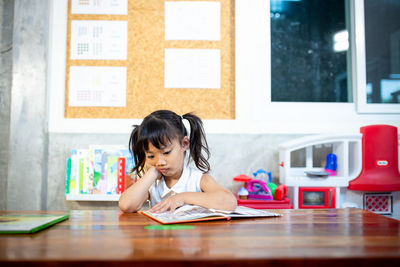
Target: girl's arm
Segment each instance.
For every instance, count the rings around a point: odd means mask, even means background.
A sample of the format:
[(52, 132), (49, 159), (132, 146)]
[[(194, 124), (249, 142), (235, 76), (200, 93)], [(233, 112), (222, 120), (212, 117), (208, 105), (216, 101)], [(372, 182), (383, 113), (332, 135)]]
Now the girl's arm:
[(155, 182), (155, 180), (161, 177), (161, 175), (154, 167), (150, 167), (152, 168), (148, 169), (143, 177), (138, 179), (137, 181), (123, 192), (119, 200), (119, 208), (124, 212), (134, 212), (139, 211), (145, 201), (149, 198), (149, 189), (151, 185)]
[(237, 201), (234, 195), (227, 189), (218, 184), (211, 176), (207, 174), (203, 174), (200, 184), (201, 188), (203, 192), (184, 192), (170, 197), (161, 202), (154, 206), (151, 210), (153, 212), (162, 212), (168, 210), (172, 212), (177, 208), (185, 204), (189, 204), (202, 206), (206, 208), (210, 208), (224, 210), (233, 211), (237, 205)]

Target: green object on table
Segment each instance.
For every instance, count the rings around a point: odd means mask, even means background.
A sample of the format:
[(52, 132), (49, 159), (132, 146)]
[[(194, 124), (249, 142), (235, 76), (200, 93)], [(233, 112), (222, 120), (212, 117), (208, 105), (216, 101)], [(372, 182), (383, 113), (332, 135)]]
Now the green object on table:
[(277, 187), (277, 185), (271, 182), (267, 184), (269, 185), (268, 186), (271, 192), (273, 197), (275, 198), (275, 191)]
[(143, 227), (148, 230), (182, 230), (193, 229), (194, 227), (195, 226), (181, 225), (150, 225)]

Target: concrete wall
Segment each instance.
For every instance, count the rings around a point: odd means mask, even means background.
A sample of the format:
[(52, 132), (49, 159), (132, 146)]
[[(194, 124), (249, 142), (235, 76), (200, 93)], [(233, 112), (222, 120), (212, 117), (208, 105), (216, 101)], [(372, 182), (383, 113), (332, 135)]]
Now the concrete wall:
[[(10, 1), (14, 3), (13, 12), (12, 55), (12, 77), (9, 119), (8, 169), (6, 181), (7, 194), (6, 209), (45, 209), (47, 168), (46, 170), (48, 137), (47, 130), (47, 98), (46, 81), (48, 22), (48, 1), (44, 0), (36, 1)], [(11, 9), (9, 1), (2, 1), (4, 8)]]
[(7, 176), (8, 170), (9, 148), (9, 136), (11, 92), (12, 68), (12, 58), (13, 44), (12, 39), (13, 34), (14, 6), (13, 1), (7, 1), (1, 0), (0, 3), (0, 209), (6, 209), (7, 191)]

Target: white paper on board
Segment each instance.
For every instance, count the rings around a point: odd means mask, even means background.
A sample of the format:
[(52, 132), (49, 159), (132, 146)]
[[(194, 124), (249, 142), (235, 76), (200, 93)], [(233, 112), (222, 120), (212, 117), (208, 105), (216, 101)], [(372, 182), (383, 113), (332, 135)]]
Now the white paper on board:
[(122, 15), (126, 15), (128, 12), (128, 0), (71, 0), (71, 14), (101, 14)]
[(71, 66), (69, 76), (69, 106), (93, 106), (126, 107), (126, 92), (127, 76), (126, 67), (114, 67), (92, 66)]
[(115, 21), (93, 20), (71, 20), (71, 59), (76, 60), (127, 60), (127, 49), (128, 21)]
[(168, 2), (165, 2), (165, 40), (203, 40), (218, 41), (220, 40), (221, 22), (220, 14), (221, 10), (220, 2), (210, 1), (190, 1)]
[(220, 49), (165, 49), (164, 84), (165, 88), (194, 88), (215, 89), (219, 89), (221, 86), (221, 64)]

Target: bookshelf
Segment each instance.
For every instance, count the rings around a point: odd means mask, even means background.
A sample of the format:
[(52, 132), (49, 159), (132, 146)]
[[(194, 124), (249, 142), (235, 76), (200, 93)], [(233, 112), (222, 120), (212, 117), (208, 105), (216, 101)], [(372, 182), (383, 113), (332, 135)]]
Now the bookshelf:
[(120, 194), (67, 194), (66, 196), (66, 200), (69, 201), (118, 201), (120, 197)]
[(67, 201), (118, 201), (124, 189), (132, 183), (130, 173), (130, 171), (133, 167), (133, 160), (129, 152), (126, 148), (118, 146), (106, 146), (92, 145), (88, 148), (78, 149), (73, 149), (67, 161), (66, 167), (65, 188), (65, 197)]

